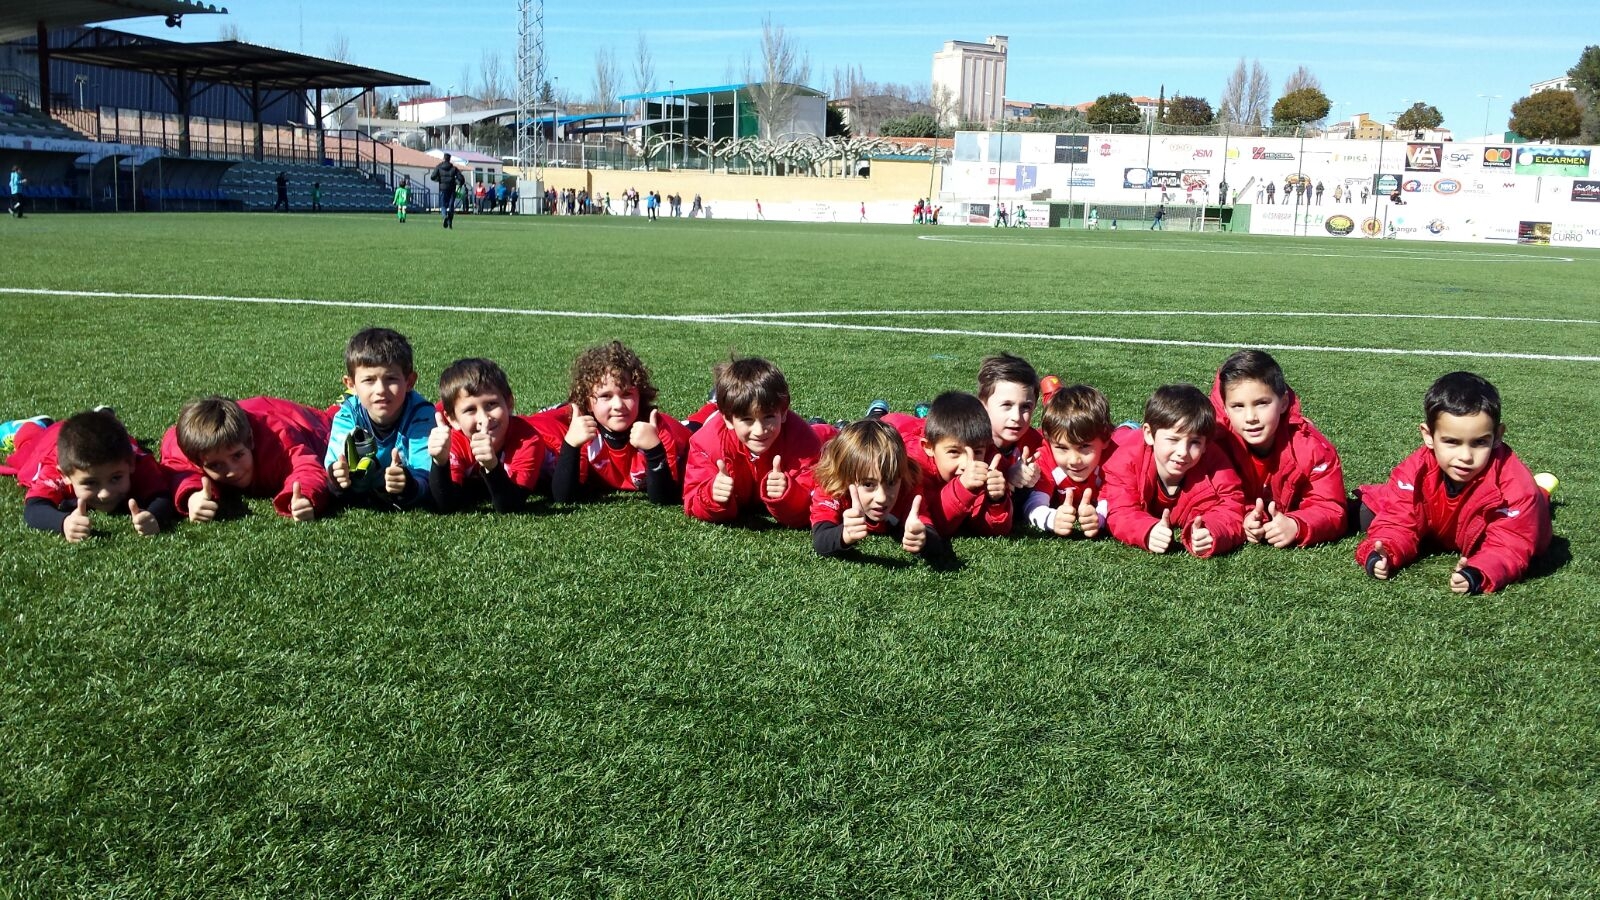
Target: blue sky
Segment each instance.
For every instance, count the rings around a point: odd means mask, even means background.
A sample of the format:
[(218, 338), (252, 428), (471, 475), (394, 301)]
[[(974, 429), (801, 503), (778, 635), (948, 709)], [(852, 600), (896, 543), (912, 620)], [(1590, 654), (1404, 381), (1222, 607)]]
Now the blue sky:
[[(869, 80), (927, 84), (933, 54), (948, 39), (981, 40), (992, 33), (1010, 36), (1009, 98), (1073, 104), (1112, 91), (1155, 96), (1160, 89), (1202, 95), (1216, 104), (1228, 74), (1241, 56), (1262, 61), (1276, 90), (1300, 63), (1310, 67), (1335, 105), (1331, 118), (1344, 119), (1356, 111), (1387, 119), (1417, 99), (1435, 104), (1460, 138), (1482, 134), (1487, 110), (1492, 130), (1502, 127), (1513, 101), (1527, 93), (1528, 84), (1565, 73), (1588, 43), (1600, 43), (1600, 30), (1585, 31), (1570, 11), (1588, 4), (1454, 1), (1406, 4), (1309, 0), (1121, 4), (1024, 0), (1003, 3), (939, 0), (832, 2), (775, 6), (714, 0), (646, 3), (633, 0), (546, 1), (548, 72), (579, 99), (590, 95), (597, 49), (614, 49), (627, 91), (635, 90), (631, 69), (639, 33), (649, 38), (658, 88), (713, 85), (742, 79), (745, 58), (757, 53), (762, 17), (770, 11), (811, 58), (813, 86), (828, 90), (834, 68), (860, 65)], [(228, 16), (192, 16), (180, 32), (149, 19), (123, 24), (128, 30), (186, 40), (215, 40), (222, 22), (238, 25), (247, 41), (325, 55), (336, 35), (348, 37), (353, 62), (433, 81), (440, 88), (477, 78), (483, 53), (498, 50), (509, 73), (514, 59), (517, 0), (276, 0), (210, 0), (231, 9)]]

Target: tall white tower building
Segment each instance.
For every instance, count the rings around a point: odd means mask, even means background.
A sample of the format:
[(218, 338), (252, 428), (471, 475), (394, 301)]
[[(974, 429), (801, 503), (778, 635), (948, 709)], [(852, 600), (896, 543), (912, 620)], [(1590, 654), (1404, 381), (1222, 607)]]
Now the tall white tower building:
[(950, 126), (963, 120), (990, 123), (1000, 120), (1005, 93), (1008, 37), (1003, 36), (988, 36), (987, 42), (949, 41), (933, 55), (932, 82), (935, 103), (939, 106), (943, 125)]

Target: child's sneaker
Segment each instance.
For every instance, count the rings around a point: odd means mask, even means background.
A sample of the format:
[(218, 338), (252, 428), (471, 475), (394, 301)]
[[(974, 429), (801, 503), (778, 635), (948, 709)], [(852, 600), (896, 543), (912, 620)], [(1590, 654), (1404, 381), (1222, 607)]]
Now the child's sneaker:
[(866, 409), (865, 418), (870, 419), (879, 419), (890, 412), (890, 407), (887, 401), (883, 399), (874, 399)]
[(913, 409), (914, 416), (920, 419), (925, 419), (931, 410), (931, 405), (927, 402), (918, 402)]
[(359, 488), (360, 484), (371, 474), (380, 470), (376, 460), (377, 444), (373, 436), (366, 429), (358, 427), (352, 430), (346, 439), (345, 446), (346, 463), (353, 488)]
[(1040, 406), (1048, 404), (1052, 396), (1060, 390), (1062, 386), (1060, 378), (1055, 375), (1045, 375), (1040, 382)]
[(0, 461), (11, 455), (15, 450), (15, 437), (25, 425), (34, 424), (42, 428), (48, 428), (55, 421), (47, 416), (36, 416), (30, 418), (8, 421), (0, 424)]

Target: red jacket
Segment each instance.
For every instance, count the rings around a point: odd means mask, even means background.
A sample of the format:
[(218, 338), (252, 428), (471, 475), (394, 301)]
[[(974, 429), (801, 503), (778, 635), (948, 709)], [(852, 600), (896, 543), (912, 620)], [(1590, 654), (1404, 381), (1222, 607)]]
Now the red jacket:
[[(56, 422), (47, 427), (31, 424), (25, 425), (17, 432), (15, 451), (0, 464), (0, 475), (14, 475), (21, 487), (25, 489), (27, 500), (43, 499), (57, 508), (75, 496), (74, 488), (58, 468), (57, 445), (63, 422)], [(134, 461), (131, 474), (129, 496), (145, 507), (152, 500), (167, 493), (168, 475), (151, 454), (133, 440)]]
[(1219, 377), (1213, 385), (1211, 399), (1219, 420), (1213, 440), (1226, 452), (1242, 482), (1247, 513), (1257, 499), (1276, 503), (1279, 510), (1299, 525), (1298, 546), (1305, 546), (1339, 539), (1347, 533), (1346, 494), (1340, 457), (1330, 441), (1303, 415), (1298, 397), (1291, 389), (1289, 407), (1281, 418), (1272, 448), (1265, 458), (1255, 456), (1243, 440), (1229, 425)]
[[(616, 490), (643, 491), (646, 483), (647, 465), (645, 454), (628, 444), (613, 449), (602, 437), (596, 437), (579, 455), (579, 481), (586, 486), (594, 478)], [(664, 411), (657, 411), (657, 430), (674, 480), (681, 482), (683, 475), (683, 460), (692, 435), (687, 426)], [(527, 417), (551, 452), (559, 452), (571, 424), (572, 406), (564, 403)]]
[(1382, 541), (1391, 568), (1403, 567), (1418, 558), (1425, 541), (1462, 556), (1483, 575), (1485, 593), (1497, 590), (1525, 575), (1534, 557), (1548, 549), (1552, 536), (1552, 521), (1547, 495), (1535, 483), (1530, 471), (1504, 442), (1493, 451), (1487, 468), (1452, 500), (1445, 490), (1445, 478), (1431, 450), (1423, 445), (1395, 468), (1387, 484), (1362, 486), (1361, 501), (1376, 513), (1365, 537), (1356, 550), (1356, 561), (1364, 565), (1376, 542)]
[[(507, 424), (507, 432), (499, 454), (501, 464), (511, 482), (532, 493), (537, 487), (550, 456), (544, 441), (529, 417), (513, 415)], [(464, 486), (471, 478), (482, 477), (483, 471), (472, 453), (470, 435), (452, 427), (448, 446), (450, 477), (455, 484)]]
[[(1185, 477), (1171, 503), (1169, 523), (1182, 537), (1185, 548), (1194, 553), (1187, 528), (1197, 516), (1203, 516), (1205, 527), (1212, 533), (1213, 545), (1206, 557), (1228, 552), (1243, 544), (1243, 495), (1240, 482), (1224, 452), (1209, 440), (1202, 459)], [(1105, 482), (1103, 492), (1107, 508), (1107, 526), (1114, 537), (1130, 545), (1145, 549), (1151, 529), (1159, 522), (1163, 495), (1154, 467), (1153, 452), (1144, 441), (1142, 430), (1123, 428), (1113, 434), (1118, 447), (1104, 469)]]
[(984, 489), (973, 491), (964, 487), (958, 477), (941, 483), (936, 465), (923, 449), (924, 423), (922, 419), (900, 413), (890, 413), (882, 419), (900, 432), (910, 458), (919, 470), (919, 482), (923, 500), (922, 509), (924, 516), (941, 536), (952, 537), (958, 534), (993, 536), (1010, 534), (1013, 526), (1012, 500), (1009, 493), (999, 501), (991, 501)]
[[(250, 497), (273, 498), (275, 508), (280, 515), (289, 516), (293, 485), (298, 482), (303, 496), (311, 501), (318, 517), (330, 512), (335, 502), (329, 483), (329, 474), (322, 464), (331, 423), (330, 413), (279, 398), (255, 397), (238, 401), (251, 425), (253, 445), (253, 482), (243, 493)], [(186, 514), (188, 498), (202, 488), (202, 472), (198, 464), (186, 458), (177, 441), (176, 428), (171, 428), (163, 437), (161, 445), (162, 465), (174, 474), (174, 502), (180, 514)]]
[[(776, 444), (762, 457), (752, 457), (748, 449), (738, 441), (732, 428), (720, 414), (712, 415), (690, 440), (684, 480), (684, 509), (690, 516), (710, 522), (731, 522), (760, 503), (783, 526), (804, 529), (808, 524), (810, 485), (807, 475), (820, 456), (822, 439), (805, 420), (791, 410), (786, 414)], [(770, 458), (779, 456), (782, 471), (788, 475), (788, 485), (783, 494), (775, 500), (766, 498), (764, 482), (772, 467)], [(733, 494), (725, 506), (712, 500), (712, 484), (718, 474), (717, 463), (722, 460), (734, 482)]]
[(1106, 467), (1113, 456), (1117, 445), (1113, 442), (1108, 442), (1099, 464), (1091, 474), (1086, 485), (1073, 482), (1065, 469), (1059, 467), (1054, 459), (1052, 446), (1047, 442), (1042, 445), (1036, 461), (1040, 467), (1041, 475), (1026, 502), (1024, 512), (1026, 519), (1038, 529), (1047, 531), (1051, 530), (1054, 512), (1065, 502), (1068, 488), (1073, 489), (1075, 502), (1081, 504), (1084, 500), (1082, 493), (1086, 487), (1097, 507), (1103, 528), (1107, 509), (1103, 498)]

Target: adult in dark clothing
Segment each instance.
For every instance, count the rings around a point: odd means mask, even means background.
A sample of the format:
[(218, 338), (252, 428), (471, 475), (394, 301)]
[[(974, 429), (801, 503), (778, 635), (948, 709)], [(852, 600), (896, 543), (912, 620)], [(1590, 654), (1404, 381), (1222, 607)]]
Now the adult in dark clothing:
[(439, 184), (442, 226), (447, 229), (453, 228), (453, 222), (458, 188), (464, 184), (463, 176), (451, 160), (451, 154), (444, 153), (441, 162), (430, 172), (429, 179)]
[(289, 211), (288, 190), (288, 180), (286, 172), (280, 171), (275, 178), (277, 194), (277, 199), (273, 207), (274, 212), (281, 207), (285, 211)]

